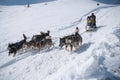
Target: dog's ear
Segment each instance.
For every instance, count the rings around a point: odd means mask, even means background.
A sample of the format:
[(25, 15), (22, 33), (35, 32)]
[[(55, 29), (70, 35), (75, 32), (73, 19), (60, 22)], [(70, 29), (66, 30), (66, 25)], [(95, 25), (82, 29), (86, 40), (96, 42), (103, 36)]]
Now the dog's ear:
[(10, 45), (10, 43), (8, 43), (8, 45), (7, 50)]

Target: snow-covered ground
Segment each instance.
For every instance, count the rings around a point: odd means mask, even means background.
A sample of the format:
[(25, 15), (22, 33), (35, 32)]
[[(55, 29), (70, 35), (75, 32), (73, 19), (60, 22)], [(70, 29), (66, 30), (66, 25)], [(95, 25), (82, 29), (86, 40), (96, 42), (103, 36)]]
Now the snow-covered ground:
[[(0, 3), (0, 59), (0, 80), (120, 80), (120, 14), (120, 0), (29, 0), (30, 8), (27, 9), (25, 0), (1, 0)], [(55, 46), (49, 50), (44, 50), (40, 52), (36, 49), (24, 51), (19, 51), (16, 57), (8, 56), (8, 51), (7, 49), (8, 43), (12, 43), (19, 41), (24, 38), (22, 36), (23, 33), (27, 35), (29, 40), (34, 34), (39, 34), (41, 30), (47, 32), (45, 31), (50, 30), (53, 41), (55, 44)], [(81, 47), (76, 50), (72, 52), (68, 52), (63, 48), (59, 48), (59, 38), (69, 34), (73, 34), (77, 25), (80, 29), (80, 33), (83, 39), (83, 43)], [(85, 32), (86, 18), (88, 16), (92, 14), (90, 13), (95, 13), (97, 20), (97, 28), (92, 32)], [(99, 7), (96, 3), (100, 3)]]

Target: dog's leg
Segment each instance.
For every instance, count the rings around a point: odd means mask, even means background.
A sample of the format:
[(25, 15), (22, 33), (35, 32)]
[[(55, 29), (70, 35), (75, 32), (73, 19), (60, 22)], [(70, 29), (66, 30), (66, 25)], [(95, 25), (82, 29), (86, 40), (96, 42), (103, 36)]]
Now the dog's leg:
[(80, 46), (82, 46), (82, 41), (80, 41)]
[(53, 47), (54, 47), (54, 43), (51, 42), (50, 46), (51, 45)]
[(67, 45), (65, 45), (65, 49), (67, 50)]
[(7, 55), (10, 56), (10, 53)]
[(23, 48), (21, 48), (23, 52), (25, 52), (25, 48), (26, 50), (24, 43), (22, 47)]
[(54, 43), (51, 42), (49, 45), (49, 49), (52, 47), (54, 47)]
[(77, 44), (78, 47), (80, 45), (78, 41)]
[(31, 46), (31, 49), (33, 49), (33, 46)]
[(52, 43), (53, 48), (54, 46), (54, 44), (56, 43)]
[(41, 50), (39, 46), (39, 48), (39, 53)]
[(71, 51), (72, 53), (73, 46), (74, 45), (70, 45)]
[(48, 44), (48, 51), (50, 49), (51, 45), (52, 44)]
[(13, 55), (14, 58), (16, 54), (16, 50)]
[(79, 42), (76, 42), (76, 48), (79, 48)]
[(39, 47), (39, 54), (41, 51), (41, 47), (42, 47), (40, 43), (38, 47)]

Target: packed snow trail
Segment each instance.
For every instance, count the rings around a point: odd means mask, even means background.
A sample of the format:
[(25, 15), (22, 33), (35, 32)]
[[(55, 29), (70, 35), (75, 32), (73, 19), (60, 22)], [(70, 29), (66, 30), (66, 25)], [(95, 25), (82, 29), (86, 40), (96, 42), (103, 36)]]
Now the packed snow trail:
[(86, 17), (90, 15), (92, 13), (98, 14), (96, 13), (98, 12), (102, 9), (113, 7), (117, 7), (114, 5), (112, 6), (101, 6), (94, 9), (90, 11), (85, 14), (78, 20), (74, 22), (69, 26), (61, 27), (63, 28), (58, 29), (58, 31), (63, 30), (76, 26), (81, 23), (81, 22), (86, 20)]

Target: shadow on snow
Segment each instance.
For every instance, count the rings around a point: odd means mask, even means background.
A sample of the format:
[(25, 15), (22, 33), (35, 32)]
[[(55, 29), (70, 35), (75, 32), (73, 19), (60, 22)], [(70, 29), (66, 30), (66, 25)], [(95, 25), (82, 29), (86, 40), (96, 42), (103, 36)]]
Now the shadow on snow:
[[(0, 69), (3, 68), (4, 68), (17, 62), (30, 56), (33, 56), (40, 53), (41, 55), (41, 53), (45, 53), (50, 51), (54, 49), (52, 48), (48, 49), (43, 49), (40, 51), (37, 49), (32, 50), (34, 49), (30, 50), (28, 50), (24, 52), (22, 51), (20, 51), (16, 54), (15, 58), (9, 61), (1, 66), (0, 65)], [(12, 56), (12, 55), (11, 54), (11, 56)]]
[(95, 43), (92, 42), (88, 42), (90, 43), (85, 43), (77, 49), (74, 51), (74, 52), (79, 54), (84, 52), (87, 51), (88, 48), (93, 44)]
[(95, 29), (91, 32), (96, 32), (101, 28), (105, 27), (105, 25), (99, 25), (101, 26), (97, 26), (97, 28), (93, 28)]
[[(38, 53), (38, 50), (30, 50), (28, 51), (23, 54), (22, 52), (18, 52), (18, 57), (16, 54), (15, 58), (9, 61), (1, 66), (0, 65), (0, 69), (3, 68), (4, 68), (17, 62), (23, 59), (24, 59), (29, 56), (32, 56)], [(11, 56), (12, 56), (12, 55), (11, 54)]]

